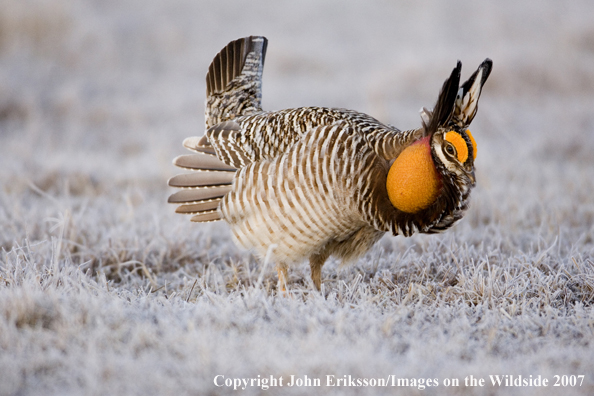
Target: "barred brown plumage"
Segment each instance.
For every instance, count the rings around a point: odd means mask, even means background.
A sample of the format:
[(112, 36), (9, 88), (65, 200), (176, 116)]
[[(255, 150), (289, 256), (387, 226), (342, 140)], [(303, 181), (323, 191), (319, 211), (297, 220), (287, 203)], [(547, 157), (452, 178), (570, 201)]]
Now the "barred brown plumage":
[(487, 58), (465, 83), (460, 86), (461, 62), (456, 66), (443, 86), (433, 111), (422, 109), (422, 128), (405, 131), (383, 124), (372, 117), (352, 110), (312, 107), (266, 112), (261, 109), (261, 80), (267, 43), (266, 38), (253, 36), (231, 42), (214, 58), (207, 75), (206, 132), (204, 136), (185, 139), (184, 146), (197, 153), (178, 157), (173, 161), (177, 166), (197, 172), (170, 178), (169, 185), (183, 189), (169, 197), (169, 203), (181, 204), (175, 212), (193, 214), (192, 221), (202, 222), (222, 219), (229, 223), (235, 242), (262, 255), (270, 254), (277, 266), (281, 288), (286, 284), (287, 266), (309, 258), (313, 283), (319, 290), (321, 283), (321, 267), (331, 254), (348, 261), (368, 251), (387, 231), (397, 235), (409, 236), (417, 232), (432, 233), (444, 231), (461, 219), (468, 206), (470, 190), (475, 185), (474, 170), (475, 143), (467, 128), (476, 113), (481, 90), (491, 71), (492, 62)]

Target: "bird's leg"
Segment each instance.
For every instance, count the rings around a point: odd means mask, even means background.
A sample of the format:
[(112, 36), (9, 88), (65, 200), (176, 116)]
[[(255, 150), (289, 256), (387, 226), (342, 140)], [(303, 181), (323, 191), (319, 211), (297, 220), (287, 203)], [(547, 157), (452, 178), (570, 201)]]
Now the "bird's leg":
[(286, 263), (280, 262), (278, 262), (276, 268), (277, 266), (278, 278), (278, 290), (284, 294), (286, 292), (287, 280), (287, 275), (288, 267)]
[(315, 287), (319, 291), (321, 288), (321, 277), (322, 267), (329, 256), (329, 249), (325, 249), (320, 252), (315, 254), (314, 254), (309, 257), (311, 273), (311, 277)]

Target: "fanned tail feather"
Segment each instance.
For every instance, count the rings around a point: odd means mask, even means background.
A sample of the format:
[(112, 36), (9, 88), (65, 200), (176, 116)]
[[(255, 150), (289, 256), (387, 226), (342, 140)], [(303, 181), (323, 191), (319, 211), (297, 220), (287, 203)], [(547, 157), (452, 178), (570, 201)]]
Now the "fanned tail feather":
[(201, 137), (192, 137), (186, 138), (183, 142), (183, 146), (193, 151), (198, 152), (204, 153), (212, 155), (217, 155), (214, 149), (206, 137), (205, 135)]
[(203, 146), (197, 144), (201, 138), (189, 138), (183, 143), (186, 147), (191, 149), (197, 153), (177, 157), (174, 161), (175, 165), (185, 169), (193, 170), (193, 173), (182, 174), (172, 177), (168, 182), (169, 186), (180, 188), (182, 189), (169, 197), (168, 202), (181, 205), (176, 209), (176, 213), (193, 215), (191, 222), (205, 222), (221, 220), (218, 210), (218, 206), (222, 198), (231, 190), (236, 168), (226, 165), (215, 156), (202, 151)]
[(213, 155), (202, 153), (195, 154), (191, 154), (178, 156), (173, 160), (173, 164), (181, 168), (192, 170), (200, 170), (223, 171), (236, 171), (235, 167), (226, 164)]
[(206, 94), (206, 129), (224, 121), (231, 120), (239, 116), (252, 114), (261, 110), (261, 81), (267, 45), (267, 38), (259, 36), (251, 36), (231, 42), (216, 55), (209, 68), (206, 78), (207, 87)]
[[(206, 124), (207, 132), (205, 136), (186, 138), (182, 144), (196, 154), (182, 155), (174, 159), (174, 164), (179, 167), (194, 171), (193, 173), (177, 175), (169, 180), (168, 185), (182, 189), (169, 197), (168, 202), (181, 205), (176, 209), (176, 213), (193, 214), (191, 220), (197, 222), (217, 221), (221, 219), (218, 209), (220, 201), (231, 189), (236, 170), (249, 162), (240, 147), (238, 137), (241, 130), (240, 125), (232, 121), (236, 117), (261, 111), (261, 80), (268, 39), (258, 36), (251, 36), (231, 42), (216, 55), (209, 68), (206, 78)], [(216, 141), (224, 149), (215, 149), (210, 141)], [(232, 142), (233, 144), (225, 145), (226, 142)]]

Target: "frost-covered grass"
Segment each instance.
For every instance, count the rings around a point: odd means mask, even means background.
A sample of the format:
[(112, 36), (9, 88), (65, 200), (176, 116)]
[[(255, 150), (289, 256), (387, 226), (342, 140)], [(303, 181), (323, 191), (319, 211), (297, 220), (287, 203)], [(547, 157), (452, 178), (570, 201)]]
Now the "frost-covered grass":
[[(249, 3), (176, 1), (167, 3), (41, 0), (27, 2), (0, 0), (0, 247), (0, 395), (163, 394), (228, 394), (233, 388), (214, 386), (214, 378), (284, 377), (320, 378), (323, 386), (312, 388), (249, 388), (239, 394), (454, 394), (471, 395), (594, 394), (594, 39), (592, 2), (522, 4), (514, 2), (341, 3), (337, 2)], [(277, 296), (275, 269), (234, 246), (225, 223), (193, 225), (164, 202), (170, 192), (165, 181), (177, 172), (170, 160), (182, 152), (181, 139), (202, 133), (204, 76), (210, 60), (227, 41), (250, 34), (265, 34), (270, 40), (264, 78), (264, 106), (269, 109), (313, 105), (356, 108), (405, 129), (419, 125), (418, 108), (432, 105), (440, 87), (458, 58), (462, 60), (464, 78), (487, 56), (494, 60), (494, 71), (485, 89), (472, 131), (478, 142), (478, 185), (471, 196), (471, 208), (462, 222), (442, 236), (386, 237), (362, 259), (345, 268), (332, 258), (323, 269), (324, 294), (314, 291), (306, 264), (289, 269), (289, 296)], [(366, 388), (324, 386), (328, 377), (438, 379), (438, 387)], [(492, 387), (490, 374), (548, 378), (547, 388)], [(585, 375), (582, 386), (552, 387), (556, 375)], [(485, 387), (464, 387), (465, 376), (486, 379)], [(447, 378), (460, 380), (459, 387), (445, 387)]]

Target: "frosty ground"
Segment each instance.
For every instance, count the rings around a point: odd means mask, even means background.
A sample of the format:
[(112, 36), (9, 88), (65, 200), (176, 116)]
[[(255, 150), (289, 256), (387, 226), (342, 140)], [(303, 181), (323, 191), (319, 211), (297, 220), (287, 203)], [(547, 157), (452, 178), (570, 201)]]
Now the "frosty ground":
[[(594, 155), (594, 38), (592, 2), (523, 2), (339, 2), (251, 3), (174, 1), (165, 3), (40, 0), (28, 2), (1, 0), (0, 5), (0, 247), (0, 395), (156, 394), (233, 394), (223, 379), (276, 377), (321, 379), (321, 387), (248, 387), (237, 394), (440, 394), (473, 395), (594, 394)], [(226, 224), (194, 225), (167, 205), (167, 179), (177, 173), (171, 158), (183, 153), (182, 139), (203, 134), (204, 75), (212, 58), (228, 41), (251, 34), (266, 35), (270, 40), (264, 74), (264, 107), (271, 110), (309, 105), (355, 108), (403, 129), (420, 125), (419, 108), (433, 105), (442, 83), (460, 58), (465, 79), (486, 56), (495, 62), (471, 130), (478, 143), (477, 186), (471, 197), (471, 207), (463, 221), (442, 236), (385, 237), (369, 254), (349, 266), (330, 260), (323, 269), (324, 293), (314, 292), (306, 263), (289, 270), (290, 297), (277, 295), (275, 267), (234, 246)], [(387, 387), (326, 386), (327, 376), (367, 380), (409, 379), (409, 386)], [(492, 386), (490, 375), (549, 379), (548, 387)], [(485, 386), (466, 386), (464, 379), (485, 379)], [(585, 375), (583, 382), (571, 386), (571, 376)], [(445, 386), (458, 378), (460, 386)]]

